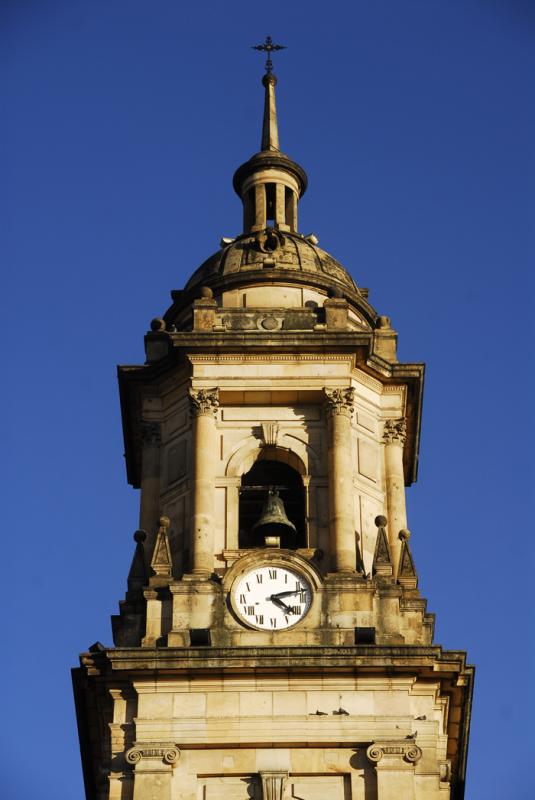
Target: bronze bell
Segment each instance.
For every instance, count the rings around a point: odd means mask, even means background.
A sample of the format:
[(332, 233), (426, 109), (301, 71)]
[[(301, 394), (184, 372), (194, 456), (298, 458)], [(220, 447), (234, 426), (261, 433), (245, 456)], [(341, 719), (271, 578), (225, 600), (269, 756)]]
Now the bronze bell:
[(286, 539), (288, 535), (292, 536), (297, 534), (296, 526), (287, 518), (283, 502), (276, 490), (270, 490), (262, 511), (261, 518), (252, 526), (252, 531), (261, 538), (268, 537), (280, 537)]

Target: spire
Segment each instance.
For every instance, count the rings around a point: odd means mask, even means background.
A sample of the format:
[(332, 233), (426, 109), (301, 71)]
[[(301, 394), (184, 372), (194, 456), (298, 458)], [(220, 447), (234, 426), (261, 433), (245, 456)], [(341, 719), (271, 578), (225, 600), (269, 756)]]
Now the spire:
[(262, 77), (262, 83), (265, 89), (264, 111), (262, 132), (261, 151), (279, 151), (279, 140), (275, 93), (275, 87), (277, 83), (277, 78), (271, 71)]
[(262, 79), (262, 83), (265, 88), (265, 98), (261, 147), (261, 151), (279, 151), (279, 142), (275, 95), (275, 87), (277, 83), (277, 79), (273, 72), (273, 63), (271, 57), (273, 52), (285, 49), (283, 45), (274, 44), (271, 36), (267, 36), (263, 44), (253, 46), (253, 49), (266, 53), (266, 62), (265, 67), (266, 73)]
[(272, 228), (293, 233), (297, 233), (297, 205), (307, 186), (307, 177), (302, 167), (280, 151), (275, 94), (277, 79), (273, 73), (271, 53), (285, 48), (281, 45), (274, 44), (271, 37), (267, 37), (265, 42), (252, 48), (266, 53), (266, 73), (261, 80), (265, 90), (261, 150), (236, 170), (233, 181), (234, 189), (242, 200), (244, 208), (244, 233), (256, 233)]

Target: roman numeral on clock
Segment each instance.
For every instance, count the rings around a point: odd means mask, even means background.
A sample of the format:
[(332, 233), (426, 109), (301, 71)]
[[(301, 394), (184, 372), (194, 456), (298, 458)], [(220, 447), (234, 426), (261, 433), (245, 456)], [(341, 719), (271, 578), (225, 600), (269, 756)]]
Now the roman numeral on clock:
[(276, 579), (277, 577), (277, 570), (275, 569), (269, 569), (269, 578), (272, 579)]

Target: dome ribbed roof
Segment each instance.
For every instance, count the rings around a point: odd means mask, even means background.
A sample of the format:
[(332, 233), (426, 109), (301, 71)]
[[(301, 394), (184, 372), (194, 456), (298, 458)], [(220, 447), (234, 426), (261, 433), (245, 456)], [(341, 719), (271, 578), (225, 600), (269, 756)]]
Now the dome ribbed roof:
[(312, 279), (314, 284), (323, 283), (327, 286), (338, 286), (342, 292), (347, 291), (351, 294), (358, 293), (358, 288), (345, 268), (329, 254), (306, 238), (298, 234), (269, 229), (255, 234), (243, 235), (210, 257), (196, 270), (185, 286), (186, 292), (200, 285), (209, 285), (215, 281), (219, 284), (225, 275), (237, 277), (237, 272), (246, 280), (248, 272), (269, 269), (270, 278), (276, 281), (278, 270), (285, 271), (280, 280), (285, 280), (290, 272), (295, 272), (295, 278), (307, 284), (307, 278)]

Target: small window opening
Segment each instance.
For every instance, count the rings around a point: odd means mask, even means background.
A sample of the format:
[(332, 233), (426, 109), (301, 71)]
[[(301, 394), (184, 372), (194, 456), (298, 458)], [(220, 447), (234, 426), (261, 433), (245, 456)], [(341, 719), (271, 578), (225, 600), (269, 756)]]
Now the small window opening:
[(375, 627), (355, 627), (355, 644), (375, 644)]
[(280, 537), (280, 547), (288, 549), (295, 549), (306, 546), (305, 499), (305, 491), (301, 477), (298, 472), (285, 463), (272, 460), (258, 459), (248, 473), (242, 476), (239, 504), (239, 548), (246, 549), (265, 546), (264, 531), (255, 527), (263, 515), (269, 495), (270, 489), (277, 493), (283, 505), (279, 507), (295, 528), (281, 526), (277, 533)]
[(190, 629), (189, 633), (190, 635), (190, 646), (211, 646), (211, 638), (210, 629)]
[(276, 201), (276, 185), (273, 183), (267, 183), (266, 186), (266, 221), (275, 221)]

